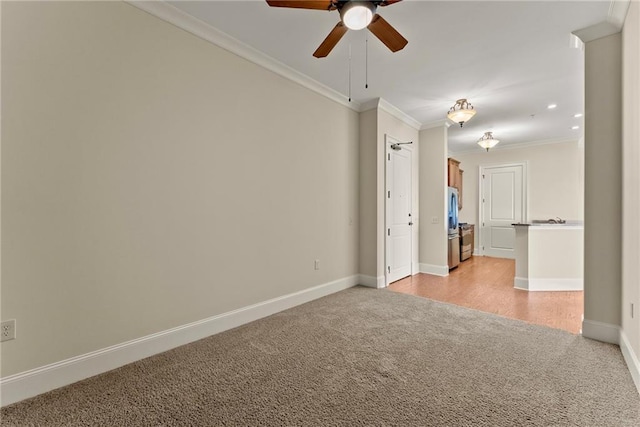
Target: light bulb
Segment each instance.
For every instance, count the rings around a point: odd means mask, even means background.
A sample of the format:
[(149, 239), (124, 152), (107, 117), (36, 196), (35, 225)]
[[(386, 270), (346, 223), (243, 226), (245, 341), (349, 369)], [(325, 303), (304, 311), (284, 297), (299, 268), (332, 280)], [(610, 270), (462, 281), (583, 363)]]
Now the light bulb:
[(366, 28), (371, 22), (375, 11), (375, 7), (372, 3), (352, 1), (345, 4), (340, 11), (343, 23), (350, 29), (355, 30), (360, 30)]

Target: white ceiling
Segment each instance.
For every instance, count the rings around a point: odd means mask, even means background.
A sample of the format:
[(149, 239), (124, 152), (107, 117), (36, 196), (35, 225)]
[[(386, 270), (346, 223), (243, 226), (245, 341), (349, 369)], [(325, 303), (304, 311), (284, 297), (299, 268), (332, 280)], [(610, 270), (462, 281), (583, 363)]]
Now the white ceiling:
[[(571, 47), (571, 32), (605, 21), (609, 13), (610, 1), (481, 1), (406, 1), (377, 9), (379, 13), (410, 41), (403, 50), (393, 54), (371, 33), (368, 37), (368, 89), (365, 89), (365, 43), (367, 31), (349, 31), (327, 58), (317, 59), (311, 55), (339, 20), (339, 13), (314, 10), (271, 8), (263, 1), (236, 0), (232, 1), (173, 1), (172, 5), (298, 71), (343, 94), (348, 95), (349, 47), (352, 55), (351, 95), (353, 100), (363, 103), (380, 97), (424, 125), (440, 122), (457, 99), (466, 97), (477, 110), (476, 116), (463, 127), (452, 125), (449, 129), (449, 149), (453, 152), (481, 149), (475, 143), (487, 131), (493, 131), (503, 146), (520, 143), (578, 138), (582, 137), (583, 119), (573, 115), (584, 111), (584, 51)], [(553, 111), (546, 108), (551, 103), (559, 105)]]

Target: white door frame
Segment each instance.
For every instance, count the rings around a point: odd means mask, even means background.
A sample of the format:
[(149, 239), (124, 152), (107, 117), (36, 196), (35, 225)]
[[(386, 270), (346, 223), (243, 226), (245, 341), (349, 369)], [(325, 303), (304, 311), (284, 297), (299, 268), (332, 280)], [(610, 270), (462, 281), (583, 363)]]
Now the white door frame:
[(484, 256), (485, 252), (482, 245), (483, 239), (483, 194), (483, 177), (485, 169), (489, 168), (504, 167), (511, 167), (522, 166), (523, 193), (522, 196), (522, 211), (524, 214), (523, 222), (527, 222), (529, 217), (529, 203), (528, 199), (529, 191), (528, 168), (528, 161), (521, 162), (515, 162), (495, 164), (489, 164), (479, 165), (478, 172), (478, 220), (477, 225), (478, 235), (476, 242), (478, 246), (477, 251), (479, 256)]
[[(398, 143), (402, 143), (402, 150), (406, 150), (411, 153), (411, 170), (409, 170), (411, 186), (411, 193), (409, 197), (411, 206), (410, 208), (414, 226), (417, 226), (417, 219), (413, 214), (414, 210), (413, 201), (414, 186), (413, 177), (413, 161), (414, 151), (410, 145), (405, 145), (406, 141), (402, 141), (385, 134), (385, 187), (383, 196), (385, 201), (384, 240), (384, 245), (385, 257), (384, 261), (385, 287), (389, 286), (389, 268), (391, 257), (391, 252), (390, 237), (387, 231), (390, 227), (391, 210), (391, 205), (389, 202), (388, 193), (391, 188), (391, 181), (390, 170), (387, 166), (392, 151), (391, 145)], [(411, 274), (413, 274), (413, 255), (414, 233), (412, 229), (410, 236), (410, 245), (411, 249), (409, 255), (409, 260), (411, 267)]]

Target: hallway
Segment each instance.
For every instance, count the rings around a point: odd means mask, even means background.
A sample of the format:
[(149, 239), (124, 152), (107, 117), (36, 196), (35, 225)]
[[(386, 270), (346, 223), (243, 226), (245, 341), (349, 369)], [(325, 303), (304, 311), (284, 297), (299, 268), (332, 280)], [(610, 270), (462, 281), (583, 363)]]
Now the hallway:
[(428, 298), (528, 322), (568, 331), (575, 334), (580, 334), (583, 309), (583, 291), (563, 292), (531, 292), (514, 289), (515, 261), (509, 259), (475, 256), (463, 262), (446, 277), (436, 276), (422, 273), (402, 279), (389, 285), (390, 290)]

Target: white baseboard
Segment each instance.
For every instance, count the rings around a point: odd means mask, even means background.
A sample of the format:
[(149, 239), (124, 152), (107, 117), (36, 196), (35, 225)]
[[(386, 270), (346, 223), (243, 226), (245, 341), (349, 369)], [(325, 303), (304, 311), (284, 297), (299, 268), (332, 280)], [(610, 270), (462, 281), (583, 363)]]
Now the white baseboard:
[(620, 327), (616, 325), (595, 321), (583, 319), (582, 326), (582, 336), (592, 339), (613, 344), (620, 345)]
[(368, 287), (376, 288), (380, 289), (386, 287), (385, 276), (381, 276), (377, 277), (365, 275), (359, 275), (358, 284)]
[(529, 280), (525, 278), (518, 277), (514, 277), (514, 288), (522, 290), (529, 290)]
[(442, 266), (423, 263), (419, 263), (419, 269), (420, 273), (430, 274), (444, 277), (449, 275), (449, 269), (447, 265)]
[(633, 350), (623, 330), (620, 330), (620, 348), (637, 390), (640, 394), (640, 363), (637, 356)]
[(417, 262), (412, 262), (412, 267), (411, 274), (412, 276), (417, 274), (420, 273), (420, 264)]
[(563, 279), (555, 278), (528, 278), (514, 277), (514, 287), (518, 289), (533, 291), (582, 291), (584, 287), (582, 279), (578, 278)]
[(112, 346), (0, 379), (0, 406), (5, 406), (33, 396), (64, 386), (145, 358), (245, 324), (310, 301), (358, 285), (360, 276), (354, 275), (348, 277), (245, 307), (188, 324)]

